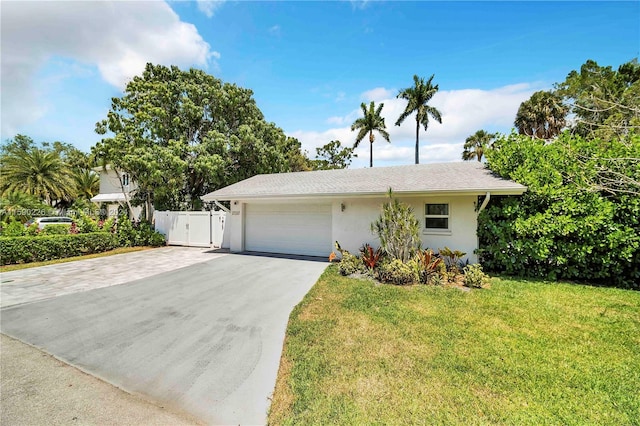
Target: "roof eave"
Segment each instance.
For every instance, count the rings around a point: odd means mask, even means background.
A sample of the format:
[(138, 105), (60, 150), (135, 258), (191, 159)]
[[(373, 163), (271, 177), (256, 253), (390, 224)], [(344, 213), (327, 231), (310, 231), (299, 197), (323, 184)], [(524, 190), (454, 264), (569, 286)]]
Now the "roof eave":
[[(201, 197), (204, 202), (241, 200), (263, 200), (268, 199), (272, 200), (285, 199), (326, 198), (361, 198), (386, 196), (388, 191), (382, 192), (359, 192), (337, 193), (315, 193), (293, 194), (238, 194), (220, 195), (208, 194)], [(467, 195), (483, 195), (489, 192), (493, 195), (521, 195), (528, 190), (525, 186), (520, 188), (482, 188), (451, 190), (452, 189), (440, 190), (416, 191), (393, 191), (394, 194), (405, 196), (428, 196)]]

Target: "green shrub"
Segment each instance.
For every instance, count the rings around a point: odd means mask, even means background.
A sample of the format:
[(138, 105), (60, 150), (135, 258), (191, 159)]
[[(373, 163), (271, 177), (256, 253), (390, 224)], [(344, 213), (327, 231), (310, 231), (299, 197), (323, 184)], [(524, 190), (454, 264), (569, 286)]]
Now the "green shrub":
[(3, 222), (0, 224), (1, 232), (1, 236), (14, 237), (23, 236), (26, 232), (26, 228), (23, 223), (22, 223), (12, 216), (10, 216), (7, 222)]
[(488, 275), (484, 273), (481, 264), (471, 264), (464, 267), (464, 275), (463, 280), (466, 287), (480, 288), (484, 288), (488, 287), (490, 283), (490, 279)]
[(52, 225), (47, 225), (40, 231), (39, 235), (43, 236), (48, 235), (66, 235), (70, 234), (71, 225), (65, 224), (50, 224)]
[(389, 194), (389, 201), (383, 205), (381, 214), (377, 220), (371, 224), (371, 229), (379, 238), (383, 251), (394, 259), (406, 262), (412, 257), (419, 248), (421, 244), (420, 233), (420, 225), (411, 207), (394, 199), (390, 189)]
[(76, 215), (75, 221), (77, 229), (79, 233), (91, 233), (100, 231), (100, 229), (97, 222), (88, 215), (83, 212), (79, 210)]
[(40, 229), (37, 223), (32, 223), (32, 224), (27, 227), (26, 227), (24, 235), (27, 236), (35, 236), (39, 235), (41, 230)]
[(123, 216), (121, 216), (118, 221), (116, 229), (117, 229), (116, 233), (119, 243), (122, 247), (145, 246), (151, 246), (156, 247), (165, 245), (166, 243), (165, 237), (161, 234), (153, 229), (152, 225), (148, 222), (144, 221), (134, 225), (130, 220)]
[(97, 233), (68, 235), (47, 235), (35, 237), (26, 236), (18, 237), (0, 237), (0, 263), (4, 265), (9, 264), (34, 262), (71, 257), (111, 250), (118, 247), (117, 237), (109, 233), (101, 232)]
[(417, 280), (415, 268), (414, 268), (409, 264), (405, 263), (398, 259), (393, 259), (388, 262), (381, 263), (377, 270), (376, 276), (380, 282), (398, 285), (406, 285), (413, 284)]
[(345, 276), (350, 275), (356, 273), (366, 273), (366, 268), (362, 260), (358, 256), (353, 255), (346, 251), (343, 251), (341, 259), (339, 263), (339, 270), (340, 274)]
[[(606, 285), (640, 289), (640, 198), (632, 182), (640, 182), (640, 134), (630, 134), (626, 140), (588, 140), (566, 133), (549, 143), (513, 134), (495, 142), (500, 149), (487, 151), (488, 167), (496, 173), (527, 186), (528, 190), (520, 197), (494, 197), (478, 219), (479, 255), (486, 270), (503, 272), (512, 275), (544, 278), (550, 280), (565, 279), (591, 281)], [(610, 185), (623, 186), (620, 191)]]

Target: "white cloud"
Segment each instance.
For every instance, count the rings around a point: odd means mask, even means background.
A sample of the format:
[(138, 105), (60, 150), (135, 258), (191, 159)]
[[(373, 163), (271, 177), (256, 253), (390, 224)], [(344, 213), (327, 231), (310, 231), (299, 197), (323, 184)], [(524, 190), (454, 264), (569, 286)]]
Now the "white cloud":
[(386, 89), (382, 87), (378, 87), (365, 92), (360, 97), (363, 101), (368, 102), (372, 101), (377, 102), (383, 101), (394, 97), (394, 96), (397, 91), (393, 89)]
[[(471, 89), (440, 91), (433, 97), (432, 105), (439, 109), (442, 115), (443, 124), (431, 120), (427, 133), (421, 126), (420, 137), (420, 163), (459, 161), (465, 139), (479, 129), (494, 131), (509, 132), (513, 125), (513, 121), (520, 103), (530, 97), (532, 93), (543, 88), (539, 83), (530, 84), (524, 83), (489, 90)], [(383, 114), (391, 140), (390, 144), (376, 134), (374, 145), (374, 165), (410, 164), (414, 163), (415, 141), (415, 115), (410, 116), (399, 126), (395, 126), (396, 119), (404, 110), (406, 104), (404, 100), (392, 98), (394, 91), (383, 88), (376, 88), (362, 93), (361, 98), (384, 102)], [(296, 131), (288, 134), (299, 139), (312, 156), (315, 152), (315, 147), (319, 147), (337, 138), (345, 145), (351, 146), (355, 139), (355, 132), (351, 132), (349, 125), (362, 114), (360, 109), (355, 109), (342, 116), (330, 117), (326, 122), (331, 125), (340, 126), (323, 131)], [(352, 163), (352, 167), (363, 167), (369, 164), (369, 147), (366, 139), (356, 151), (358, 158)], [(381, 96), (386, 93), (387, 97)]]
[(216, 10), (220, 8), (224, 2), (224, 0), (197, 0), (197, 5), (199, 10), (204, 13), (207, 17), (211, 18), (215, 14)]
[(22, 125), (32, 122), (42, 115), (42, 93), (38, 93), (34, 82), (36, 73), (50, 60), (59, 57), (70, 59), (86, 66), (95, 66), (104, 80), (120, 89), (134, 76), (141, 73), (147, 62), (184, 66), (195, 65), (208, 66), (211, 57), (219, 59), (219, 53), (213, 52), (192, 24), (182, 22), (177, 14), (164, 2), (4, 2), (2, 6), (2, 135), (10, 135)]
[(281, 28), (280, 25), (274, 25), (268, 29), (268, 31), (271, 35), (275, 35), (276, 36), (280, 35)]

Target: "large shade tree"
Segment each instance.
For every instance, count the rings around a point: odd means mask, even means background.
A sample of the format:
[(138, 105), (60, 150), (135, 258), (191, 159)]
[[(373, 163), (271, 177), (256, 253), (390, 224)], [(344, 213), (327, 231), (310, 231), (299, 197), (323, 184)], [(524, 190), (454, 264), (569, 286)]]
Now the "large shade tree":
[(440, 111), (429, 104), (433, 97), (439, 89), (439, 85), (433, 85), (434, 74), (426, 82), (423, 78), (413, 75), (414, 85), (400, 91), (397, 97), (406, 100), (407, 104), (405, 109), (396, 122), (396, 126), (400, 126), (404, 120), (415, 112), (416, 124), (415, 164), (419, 164), (419, 135), (421, 124), (427, 132), (429, 121), (429, 116), (442, 124), (442, 117)]
[(462, 159), (466, 161), (472, 160), (475, 158), (478, 162), (482, 161), (483, 156), (487, 150), (491, 148), (496, 137), (496, 135), (483, 130), (479, 130), (467, 138), (464, 145), (464, 150), (462, 153)]
[(530, 99), (522, 102), (518, 110), (514, 124), (520, 134), (536, 138), (548, 140), (557, 136), (566, 127), (566, 118), (568, 111), (567, 106), (563, 104), (562, 99), (558, 94), (548, 91), (538, 91), (533, 94)]
[(380, 115), (385, 103), (381, 103), (376, 107), (374, 101), (371, 101), (368, 109), (365, 103), (361, 104), (363, 116), (355, 120), (351, 127), (351, 131), (358, 131), (354, 145), (354, 149), (357, 148), (365, 136), (369, 135), (370, 151), (370, 167), (373, 167), (373, 145), (375, 138), (374, 132), (378, 132), (386, 141), (390, 142), (390, 138), (389, 134), (386, 130), (385, 119)]
[(259, 173), (273, 173), (308, 169), (307, 159), (300, 151), (301, 142), (287, 136), (275, 124), (266, 122), (254, 99), (252, 91), (220, 80), (200, 70), (192, 69), (185, 71), (173, 66), (147, 64), (143, 73), (128, 83), (123, 96), (113, 99), (107, 118), (96, 124), (96, 132), (107, 136), (93, 148), (94, 154), (117, 169), (127, 173), (139, 185), (133, 203), (146, 205), (147, 218), (150, 218), (152, 207), (164, 209), (197, 209), (201, 207), (201, 195)]

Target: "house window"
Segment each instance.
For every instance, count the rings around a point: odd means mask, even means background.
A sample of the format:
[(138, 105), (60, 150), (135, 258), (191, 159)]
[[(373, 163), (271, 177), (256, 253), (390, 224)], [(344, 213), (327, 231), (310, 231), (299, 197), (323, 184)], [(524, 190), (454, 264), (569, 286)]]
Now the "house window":
[(122, 174), (121, 179), (122, 177), (122, 185), (125, 187), (129, 185), (129, 175), (125, 173), (126, 174)]
[(440, 229), (445, 230), (449, 229), (449, 204), (425, 204), (425, 229)]

